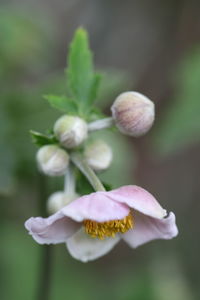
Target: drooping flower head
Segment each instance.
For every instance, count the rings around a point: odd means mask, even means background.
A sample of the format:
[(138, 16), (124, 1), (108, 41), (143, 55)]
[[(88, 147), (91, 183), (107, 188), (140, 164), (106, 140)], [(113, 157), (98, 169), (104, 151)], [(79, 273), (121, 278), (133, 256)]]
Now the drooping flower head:
[(170, 239), (176, 236), (178, 232), (175, 222), (175, 215), (171, 211), (168, 215), (166, 210), (162, 208), (155, 198), (148, 192), (142, 188), (137, 186), (126, 186), (107, 192), (96, 192), (79, 198), (70, 203), (48, 218), (33, 217), (26, 221), (25, 225), (34, 239), (40, 244), (49, 244), (66, 243), (68, 250), (73, 257), (84, 262), (90, 261), (104, 255), (108, 252), (122, 239), (127, 242), (133, 249), (145, 243), (155, 239)]

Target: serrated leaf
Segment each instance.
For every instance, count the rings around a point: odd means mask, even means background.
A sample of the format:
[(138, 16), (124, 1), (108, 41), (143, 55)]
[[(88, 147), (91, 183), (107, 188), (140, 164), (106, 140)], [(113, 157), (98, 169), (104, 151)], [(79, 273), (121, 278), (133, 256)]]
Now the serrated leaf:
[(89, 48), (87, 32), (81, 28), (76, 31), (73, 41), (70, 46), (68, 61), (67, 78), (68, 76), (68, 86), (72, 96), (76, 101), (80, 108), (80, 112), (86, 112), (91, 109), (89, 108), (94, 101), (96, 97), (98, 86), (99, 86), (100, 78), (99, 74), (95, 74), (93, 68), (93, 63), (92, 54)]
[(54, 135), (50, 135), (48, 136), (38, 132), (31, 130), (30, 132), (33, 142), (34, 143), (39, 146), (43, 146), (45, 145), (58, 143), (58, 142)]
[(78, 110), (77, 106), (74, 100), (69, 98), (65, 96), (51, 95), (44, 95), (44, 98), (49, 102), (52, 107), (57, 109), (68, 114), (77, 114)]

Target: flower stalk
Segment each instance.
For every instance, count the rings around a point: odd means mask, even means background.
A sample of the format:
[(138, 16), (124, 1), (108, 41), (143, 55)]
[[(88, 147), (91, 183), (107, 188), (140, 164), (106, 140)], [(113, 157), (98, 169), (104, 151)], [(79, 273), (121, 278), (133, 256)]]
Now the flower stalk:
[[(53, 250), (51, 245), (45, 245), (39, 250), (41, 250), (40, 257), (40, 266), (39, 268), (40, 272), (38, 278), (38, 282), (37, 299), (40, 300), (48, 300), (49, 298), (50, 286), (51, 273), (52, 265), (52, 250)], [(39, 180), (38, 186), (39, 184), (39, 195), (38, 200), (39, 208), (38, 206), (39, 214), (45, 217), (47, 217), (46, 201), (45, 200), (47, 196), (47, 190), (46, 177), (43, 175), (39, 173), (38, 182)]]
[(70, 196), (74, 194), (75, 194), (75, 179), (73, 167), (70, 163), (69, 165), (64, 178), (64, 192), (65, 194)]
[(71, 160), (78, 169), (83, 173), (90, 183), (96, 192), (97, 191), (105, 191), (105, 189), (103, 185), (92, 169), (90, 167), (84, 157), (78, 152), (72, 152), (70, 156)]
[(88, 124), (88, 131), (95, 131), (104, 129), (112, 127), (114, 125), (114, 121), (112, 117), (107, 117), (109, 118), (106, 118), (94, 121)]

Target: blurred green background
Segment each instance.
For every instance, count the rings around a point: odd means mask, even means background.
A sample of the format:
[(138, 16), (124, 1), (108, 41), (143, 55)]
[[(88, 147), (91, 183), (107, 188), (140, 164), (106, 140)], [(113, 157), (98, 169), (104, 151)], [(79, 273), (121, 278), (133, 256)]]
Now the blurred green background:
[[(95, 65), (105, 74), (98, 100), (105, 113), (109, 114), (109, 108), (116, 96), (126, 90), (136, 90), (143, 93), (156, 103), (156, 122), (150, 133), (140, 139), (130, 139), (111, 132), (102, 134), (114, 147), (114, 161), (111, 169), (101, 175), (115, 187), (125, 184), (138, 184), (153, 193), (164, 207), (175, 212), (180, 233), (176, 239), (169, 241), (155, 241), (133, 251), (121, 242), (110, 254), (94, 262), (84, 264), (72, 259), (63, 245), (53, 246), (53, 269), (50, 291), (50, 300), (74, 299), (159, 300), (199, 300), (200, 290), (199, 257), (200, 250), (199, 229), (200, 190), (199, 177), (200, 155), (200, 26), (199, 12), (200, 6), (199, 1), (118, 0), (44, 0), (14, 1), (0, 1), (0, 178), (0, 234), (1, 238), (0, 273), (0, 300), (36, 299), (41, 269), (41, 255), (42, 247), (35, 243), (24, 228), (24, 221), (31, 216), (38, 216), (40, 195), (43, 188), (40, 177), (37, 172), (35, 161), (36, 147), (30, 142), (29, 129), (45, 132), (55, 121), (60, 114), (49, 107), (41, 95), (52, 93), (64, 93), (66, 89), (65, 74), (67, 47), (76, 28), (82, 24), (89, 32), (92, 50), (95, 54)], [(47, 195), (61, 186), (62, 182), (48, 179), (46, 185)]]

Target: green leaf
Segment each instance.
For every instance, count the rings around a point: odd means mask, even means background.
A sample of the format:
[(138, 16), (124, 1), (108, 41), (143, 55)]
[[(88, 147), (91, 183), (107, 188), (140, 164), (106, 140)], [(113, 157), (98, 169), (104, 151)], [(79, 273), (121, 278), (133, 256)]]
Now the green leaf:
[(31, 130), (30, 131), (30, 132), (33, 142), (34, 143), (39, 146), (43, 146), (45, 145), (58, 143), (58, 142), (54, 135), (50, 135), (48, 136), (38, 132)]
[(84, 113), (90, 111), (91, 106), (96, 98), (96, 96), (100, 80), (99, 74), (95, 74), (93, 68), (93, 63), (92, 54), (89, 48), (87, 32), (83, 29), (79, 28), (76, 32), (73, 40), (70, 46), (68, 61), (67, 78), (68, 76), (68, 87), (70, 92), (72, 96), (76, 101), (80, 109), (80, 111)]
[(102, 77), (101, 74), (97, 73), (95, 74), (94, 75), (93, 81), (92, 83), (89, 96), (88, 99), (88, 105), (94, 104), (93, 103), (93, 101), (97, 98), (97, 94), (100, 83)]
[(68, 114), (77, 114), (78, 112), (78, 108), (74, 100), (66, 97), (67, 96), (49, 95), (44, 95), (44, 98), (49, 102), (52, 107), (57, 109)]

